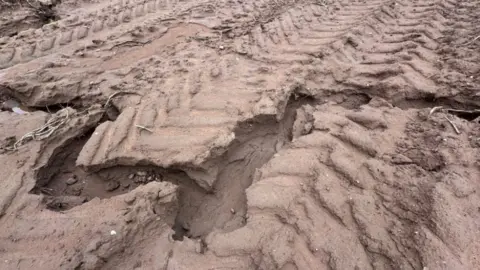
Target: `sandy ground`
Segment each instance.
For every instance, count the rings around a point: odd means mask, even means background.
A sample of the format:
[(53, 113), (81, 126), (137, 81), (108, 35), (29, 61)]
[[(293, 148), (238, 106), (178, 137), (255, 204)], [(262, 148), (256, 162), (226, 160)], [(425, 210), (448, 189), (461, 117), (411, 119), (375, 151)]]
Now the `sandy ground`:
[(151, 0), (20, 1), (0, 0), (0, 241), (0, 269), (313, 269), (478, 269), (480, 264), (480, 121), (480, 1), (442, 0), (337, 0)]

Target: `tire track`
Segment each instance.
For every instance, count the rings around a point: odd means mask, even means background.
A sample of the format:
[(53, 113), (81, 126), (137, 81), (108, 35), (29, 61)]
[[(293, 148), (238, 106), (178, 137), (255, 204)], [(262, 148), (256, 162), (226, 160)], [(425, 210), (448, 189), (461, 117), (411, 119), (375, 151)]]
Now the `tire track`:
[(30, 61), (45, 56), (56, 53), (60, 50), (64, 53), (73, 53), (75, 49), (87, 47), (92, 41), (108, 39), (110, 43), (126, 33), (141, 35), (155, 34), (159, 30), (154, 26), (163, 20), (177, 20), (188, 14), (188, 10), (196, 6), (201, 6), (203, 2), (193, 1), (146, 0), (126, 1), (120, 0), (99, 10), (78, 16), (74, 15), (62, 20), (46, 25), (41, 29), (24, 31), (4, 42), (5, 44), (0, 47), (0, 69), (6, 68), (16, 64)]
[[(340, 42), (336, 41), (327, 45), (328, 53), (323, 55), (320, 60), (309, 66), (305, 75), (307, 78), (314, 74), (323, 74), (307, 82), (312, 93), (327, 91), (335, 92), (347, 90), (385, 97), (390, 99), (421, 98), (426, 96), (439, 94), (439, 85), (434, 79), (441, 72), (437, 65), (438, 57), (436, 51), (439, 47), (439, 39), (443, 36), (442, 31), (446, 29), (441, 20), (435, 18), (439, 16), (436, 6), (437, 1), (417, 6), (413, 1), (397, 1), (388, 3), (374, 10), (371, 17), (362, 18), (362, 24), (346, 32)], [(413, 19), (411, 14), (416, 14)]]
[(340, 40), (343, 35), (353, 28), (357, 26), (360, 20), (372, 12), (387, 1), (375, 1), (372, 3), (357, 3), (352, 1), (349, 3), (336, 2), (331, 6), (322, 6), (315, 4), (300, 4), (290, 8), (269, 22), (260, 25), (254, 28), (248, 36), (235, 41), (235, 48), (238, 53), (245, 54), (254, 59), (276, 63), (307, 62), (312, 60), (313, 56), (320, 56), (325, 47), (331, 43)]
[[(401, 269), (416, 269), (424, 267), (469, 268), (475, 260), (465, 259), (458, 251), (463, 250), (465, 236), (475, 238), (475, 232), (469, 232), (469, 236), (453, 233), (427, 233), (433, 220), (441, 232), (458, 229), (457, 225), (439, 217), (455, 215), (461, 204), (476, 205), (472, 200), (455, 203), (454, 207), (443, 207), (446, 198), (451, 195), (443, 189), (438, 172), (428, 172), (421, 169), (422, 164), (401, 164), (394, 161), (403, 159), (398, 141), (419, 146), (425, 143), (420, 131), (412, 128), (411, 124), (428, 125), (429, 129), (442, 121), (440, 115), (428, 123), (418, 119), (418, 110), (404, 111), (386, 104), (372, 103), (353, 112), (337, 105), (324, 104), (316, 107), (312, 113), (312, 132), (296, 139), (261, 168), (258, 179), (247, 190), (249, 220), (244, 227), (232, 232), (214, 235), (208, 243), (212, 253), (223, 257), (238, 256), (237, 249), (251, 255), (261, 251), (262, 259), (255, 267), (270, 269), (281, 268), (289, 262), (300, 268), (306, 262), (318, 261), (314, 268), (347, 269), (357, 267), (364, 269), (386, 268)], [(259, 239), (249, 243), (232, 241), (252, 232), (262, 235)], [(469, 142), (464, 138), (457, 141), (470, 153), (477, 151), (469, 146)], [(462, 216), (468, 224), (473, 224), (477, 214)], [(456, 161), (451, 160), (442, 171), (449, 174), (448, 166), (455, 166)], [(463, 174), (474, 169), (478, 173), (473, 160)], [(380, 150), (374, 154), (371, 150), (373, 141)], [(423, 171), (422, 177), (414, 177), (419, 171)], [(307, 249), (297, 249), (298, 245), (305, 245)], [(263, 239), (274, 239), (275, 245)], [(276, 256), (280, 246), (282, 256)], [(355, 260), (350, 259), (351, 254), (355, 254)], [(444, 131), (434, 130), (435, 135)], [(322, 259), (326, 253), (330, 259)], [(450, 148), (443, 144), (440, 148)], [(437, 147), (427, 151), (437, 151)], [(409, 136), (404, 139), (405, 131)]]
[[(107, 135), (103, 140), (92, 140), (87, 143), (78, 160), (79, 165), (95, 168), (105, 167), (114, 162), (126, 165), (134, 165), (139, 160), (148, 160), (154, 164), (163, 167), (192, 163), (198, 165), (225, 149), (233, 141), (232, 132), (237, 122), (264, 113), (274, 115), (282, 109), (276, 109), (276, 103), (288, 97), (290, 90), (281, 93), (272, 89), (281, 89), (281, 83), (266, 79), (276, 72), (263, 70), (261, 74), (256, 62), (239, 59), (234, 55), (216, 56), (213, 50), (201, 49), (192, 43), (187, 51), (183, 47), (167, 62), (162, 66), (152, 65), (151, 61), (140, 62), (135, 68), (138, 72), (133, 74), (128, 74), (115, 88), (118, 92), (127, 89), (146, 93), (135, 107), (120, 107), (122, 113), (116, 121), (101, 126), (102, 133)], [(145, 85), (159, 85), (160, 90), (153, 89), (145, 91)], [(150, 131), (138, 129), (139, 126), (148, 128)], [(133, 112), (137, 117), (126, 117)]]
[[(235, 122), (260, 114), (276, 114), (282, 111), (281, 104), (292, 91), (297, 77), (305, 79), (300, 88), (311, 95), (322, 95), (333, 92), (356, 92), (396, 99), (413, 98), (437, 93), (438, 87), (433, 77), (440, 72), (432, 62), (437, 58), (435, 51), (442, 33), (437, 28), (443, 25), (438, 18), (437, 1), (417, 5), (413, 0), (394, 1), (360, 2), (352, 1), (339, 2), (329, 7), (301, 3), (281, 14), (270, 22), (254, 27), (251, 33), (236, 40), (249, 40), (254, 44), (248, 47), (255, 52), (246, 57), (228, 53), (220, 56), (215, 50), (204, 48), (194, 41), (175, 50), (169, 50), (164, 59), (157, 58), (148, 60), (135, 59), (139, 64), (120, 62), (114, 66), (130, 65), (135, 72), (122, 77), (116, 84), (108, 87), (118, 90), (137, 90), (146, 94), (160, 91), (162, 98), (166, 99), (167, 108), (152, 129), (155, 133), (139, 132), (123, 132), (127, 134), (141, 134), (145, 139), (134, 137), (127, 140), (137, 149), (156, 149), (166, 152), (164, 161), (156, 159), (155, 163), (160, 166), (185, 163), (194, 159), (196, 164), (208, 156), (209, 148), (227, 144), (224, 139), (228, 137)], [(129, 151), (118, 151), (111, 157), (106, 154), (98, 154), (97, 158), (85, 161), (81, 164), (96, 166), (105, 158), (112, 160), (130, 155)], [(132, 48), (122, 55), (136, 55), (143, 49)], [(145, 123), (130, 122), (121, 124), (135, 130), (135, 126)], [(154, 159), (153, 155), (138, 152), (138, 156), (147, 159)], [(108, 149), (124, 149), (119, 144), (113, 143)], [(427, 18), (427, 22), (411, 19), (413, 13), (415, 17)], [(274, 65), (279, 58), (287, 65)], [(314, 19), (310, 14), (325, 14)], [(415, 31), (415, 25), (424, 25), (421, 29)], [(149, 114), (140, 108), (138, 114)], [(188, 156), (183, 149), (192, 149)], [(164, 141), (156, 147), (154, 141)], [(305, 60), (298, 63), (298, 55)], [(177, 137), (182, 139), (177, 143), (173, 142)], [(160, 95), (154, 94), (152, 98), (157, 99)], [(141, 108), (150, 108), (142, 103)], [(82, 90), (88, 94), (90, 88)], [(317, 40), (326, 41), (316, 44)], [(121, 125), (115, 122), (112, 126)], [(81, 85), (89, 85), (84, 81)]]
[[(253, 24), (251, 33), (234, 39), (244, 51), (236, 50), (245, 56), (205, 48), (194, 42), (184, 46), (174, 46), (158, 55), (145, 54), (144, 58), (120, 59), (114, 71), (78, 75), (79, 85), (76, 95), (91, 96), (97, 81), (104, 81), (98, 91), (127, 90), (142, 93), (142, 100), (124, 99), (113, 103), (123, 111), (118, 120), (101, 125), (82, 151), (77, 164), (97, 168), (119, 164), (132, 165), (140, 161), (166, 167), (174, 165), (200, 166), (202, 162), (224, 150), (233, 139), (231, 131), (237, 122), (262, 114), (281, 116), (282, 105), (292, 92), (299, 91), (322, 98), (331, 93), (365, 93), (369, 95), (386, 97), (391, 100), (443, 94), (436, 76), (443, 71), (437, 64), (445, 30), (458, 20), (467, 26), (475, 23), (462, 14), (467, 9), (453, 1), (415, 1), (403, 0), (364, 3), (352, 1), (338, 2), (329, 7), (302, 3), (257, 26)], [(455, 258), (449, 253), (437, 253), (448, 241), (445, 236), (454, 238), (449, 248), (461, 255), (475, 230), (466, 230), (460, 235), (455, 223), (449, 224), (444, 217), (466, 218), (457, 209), (478, 209), (476, 205), (445, 207), (444, 200), (448, 195), (442, 187), (437, 174), (420, 168), (414, 159), (398, 154), (397, 141), (418, 148), (427, 143), (422, 140), (412, 143), (411, 138), (424, 138), (423, 134), (404, 134), (404, 127), (422, 111), (404, 111), (386, 106), (374, 107), (377, 100), (355, 112), (327, 104), (316, 108), (315, 116), (309, 134), (296, 139), (288, 149), (284, 149), (262, 169), (255, 182), (248, 190), (249, 215), (246, 227), (226, 233), (214, 233), (209, 240), (207, 251), (184, 258), (184, 252), (171, 252), (172, 265), (202, 265), (191, 261), (201, 256), (210, 268), (222, 256), (230, 267), (239, 266), (243, 253), (249, 268), (274, 269), (290, 268), (309, 269), (322, 265), (331, 269), (386, 268), (422, 269), (427, 266), (434, 269), (445, 267), (450, 269), (473, 268), (475, 264), (468, 265), (469, 256)], [(70, 66), (74, 71), (57, 68), (49, 91), (42, 88), (42, 76), (32, 77), (37, 87), (34, 93), (62, 94), (61, 80), (94, 68), (95, 64), (86, 64), (80, 68)], [(98, 224), (98, 234), (108, 234), (112, 220), (119, 220), (124, 204), (117, 204), (118, 215), (102, 219), (78, 233), (77, 239), (95, 235), (88, 230)], [(48, 241), (36, 242), (44, 236), (29, 235), (19, 241), (7, 240), (13, 251), (36, 250)], [(65, 214), (77, 215), (53, 236), (65, 239), (63, 234), (76, 233), (70, 228), (83, 227), (88, 208)], [(58, 250), (47, 250), (41, 255), (26, 253), (13, 253), (7, 255), (34, 265), (35, 256), (50, 254), (56, 258), (46, 268), (58, 268)], [(447, 186), (454, 186), (458, 179), (473, 179), (479, 172), (472, 160), (449, 160), (470, 169), (475, 173), (458, 176)], [(442, 143), (461, 144), (462, 151), (471, 151), (468, 156), (477, 156), (463, 135), (454, 141), (451, 132)], [(87, 244), (70, 241), (58, 249), (71, 251)], [(445, 123), (437, 120), (432, 126), (418, 127), (415, 131), (436, 130)], [(149, 204), (144, 210), (152, 220), (139, 220), (140, 225), (154, 223)], [(428, 190), (429, 197), (420, 197), (423, 186), (431, 187), (433, 182), (436, 186), (434, 191)], [(132, 254), (119, 252), (130, 263), (136, 262)], [(30, 92), (32, 80), (17, 88)], [(452, 8), (459, 14), (453, 18), (443, 15)], [(142, 231), (142, 227), (124, 227), (126, 232)], [(19, 224), (23, 227), (36, 222), (34, 217)], [(134, 48), (125, 51), (134, 56), (142, 49)], [(109, 205), (96, 208), (100, 217)], [(18, 225), (12, 214), (9, 220), (12, 228)], [(247, 238), (254, 231), (262, 239)], [(433, 221), (439, 231), (432, 231), (429, 227)], [(253, 260), (251, 254), (260, 254), (261, 260)], [(429, 133), (433, 139), (446, 134)], [(57, 215), (51, 219), (54, 224), (61, 221)], [(91, 256), (90, 243), (84, 255)], [(261, 3), (251, 6), (259, 10), (263, 8)], [(115, 254), (98, 254), (103, 259)], [(146, 266), (154, 260), (142, 259)], [(152, 255), (168, 254), (162, 250)], [(136, 127), (143, 126), (153, 131), (143, 130)], [(69, 41), (70, 35), (66, 34), (64, 40)], [(50, 228), (47, 221), (42, 227)], [(447, 168), (453, 172), (457, 167)]]

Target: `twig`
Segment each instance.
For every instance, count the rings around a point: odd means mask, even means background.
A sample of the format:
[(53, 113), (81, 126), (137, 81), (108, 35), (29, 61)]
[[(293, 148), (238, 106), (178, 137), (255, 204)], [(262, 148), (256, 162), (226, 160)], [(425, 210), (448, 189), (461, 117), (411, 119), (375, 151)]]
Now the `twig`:
[(144, 42), (137, 41), (133, 41), (129, 40), (131, 41), (125, 41), (118, 44), (112, 46), (109, 50), (111, 50), (117, 47), (124, 46), (132, 47), (137, 46), (143, 46), (149, 43), (151, 43), (151, 40)]
[[(6, 148), (7, 150), (14, 151), (26, 143), (32, 140), (43, 140), (48, 138), (70, 121), (72, 117), (77, 117), (82, 115), (86, 112), (88, 112), (88, 109), (80, 112), (74, 112), (72, 116), (70, 112), (71, 108), (67, 107), (63, 108), (51, 116), (49, 120), (43, 125), (25, 134), (18, 140), (14, 143), (12, 147)], [(114, 97), (120, 94), (133, 94), (140, 95), (136, 92), (122, 91), (118, 91), (108, 97), (107, 101), (104, 106), (102, 111), (105, 113), (106, 109)], [(152, 130), (142, 126), (137, 126), (137, 127), (148, 131), (153, 133)]]
[(438, 110), (440, 110), (444, 107), (440, 106), (438, 106), (433, 108), (432, 108), (429, 113), (429, 117), (430, 116)]
[(128, 94), (141, 95), (135, 92), (129, 91), (119, 91), (117, 92), (116, 92), (109, 96), (104, 106), (104, 108), (107, 108), (111, 100), (112, 99), (116, 96), (120, 94)]
[(39, 8), (35, 6), (28, 0), (25, 1), (32, 7), (30, 8), (32, 8), (38, 11), (39, 9)]
[(464, 44), (465, 45), (469, 45), (473, 43), (480, 38), (480, 35), (474, 38), (474, 39), (469, 42)]
[(51, 136), (56, 131), (68, 122), (71, 118), (68, 107), (59, 111), (54, 115), (42, 126), (27, 133), (14, 143), (13, 147), (7, 149), (10, 150), (17, 150), (19, 147), (32, 140), (42, 140), (47, 138)]
[(480, 113), (480, 110), (479, 109), (469, 110), (453, 109), (446, 109), (447, 112), (451, 112), (464, 113)]
[(149, 133), (153, 133), (153, 130), (150, 129), (146, 127), (139, 125), (135, 125), (136, 127), (142, 130), (145, 130), (151, 132)]
[(461, 133), (454, 123), (446, 116), (445, 115), (446, 120), (451, 124), (457, 134), (461, 134)]
[(41, 189), (40, 187), (40, 192), (44, 193), (50, 196), (53, 196), (53, 189), (49, 188), (42, 187)]

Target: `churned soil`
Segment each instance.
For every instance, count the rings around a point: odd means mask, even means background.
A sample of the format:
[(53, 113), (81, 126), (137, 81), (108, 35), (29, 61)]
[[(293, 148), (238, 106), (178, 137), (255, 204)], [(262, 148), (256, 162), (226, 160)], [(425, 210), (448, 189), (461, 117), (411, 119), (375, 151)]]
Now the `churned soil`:
[(480, 65), (480, 2), (455, 0), (336, 0), (141, 0), (24, 1), (0, 0), (0, 265), (0, 269), (350, 269), (478, 269), (480, 262)]

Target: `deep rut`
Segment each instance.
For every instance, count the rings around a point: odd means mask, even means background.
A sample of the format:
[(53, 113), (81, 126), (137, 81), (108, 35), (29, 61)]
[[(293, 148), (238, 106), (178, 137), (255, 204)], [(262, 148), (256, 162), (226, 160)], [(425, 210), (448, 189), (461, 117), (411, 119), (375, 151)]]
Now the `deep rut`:
[(32, 193), (44, 195), (44, 201), (50, 210), (65, 211), (89, 201), (94, 198), (106, 198), (127, 193), (142, 185), (155, 181), (159, 182), (168, 181), (179, 186), (179, 207), (174, 227), (175, 232), (174, 239), (182, 240), (184, 236), (195, 238), (205, 236), (214, 229), (232, 231), (244, 225), (247, 219), (247, 207), (245, 190), (251, 185), (257, 171), (272, 158), (275, 154), (292, 140), (292, 130), (297, 110), (306, 104), (312, 104), (316, 101), (309, 97), (295, 94), (290, 97), (284, 109), (282, 120), (277, 120), (276, 115), (260, 115), (237, 124), (234, 130), (235, 138), (227, 148), (224, 154), (208, 161), (201, 165), (202, 168), (212, 168), (215, 172), (211, 174), (215, 177), (212, 188), (207, 191), (197, 184), (202, 181), (194, 177), (203, 175), (190, 167), (184, 168), (177, 166), (170, 168), (164, 168), (153, 166), (115, 166), (94, 171), (89, 171), (84, 168), (76, 166), (76, 161), (82, 149), (95, 131), (93, 129), (69, 141), (55, 150), (46, 165), (40, 168), (36, 174), (37, 181)]
[(261, 115), (238, 124), (234, 131), (235, 139), (224, 154), (216, 159), (206, 163), (214, 163), (218, 171), (217, 178), (211, 192), (205, 193), (187, 186), (181, 187), (179, 196), (180, 208), (176, 221), (176, 239), (182, 239), (183, 235), (194, 238), (207, 235), (214, 228), (229, 231), (235, 230), (245, 224), (247, 217), (247, 206), (245, 190), (250, 186), (259, 169), (271, 159), (275, 154), (292, 140), (292, 130), (296, 115), (296, 110), (306, 103), (314, 102), (307, 97), (303, 97), (296, 101), (292, 96), (286, 107), (283, 119), (278, 121), (275, 116)]

